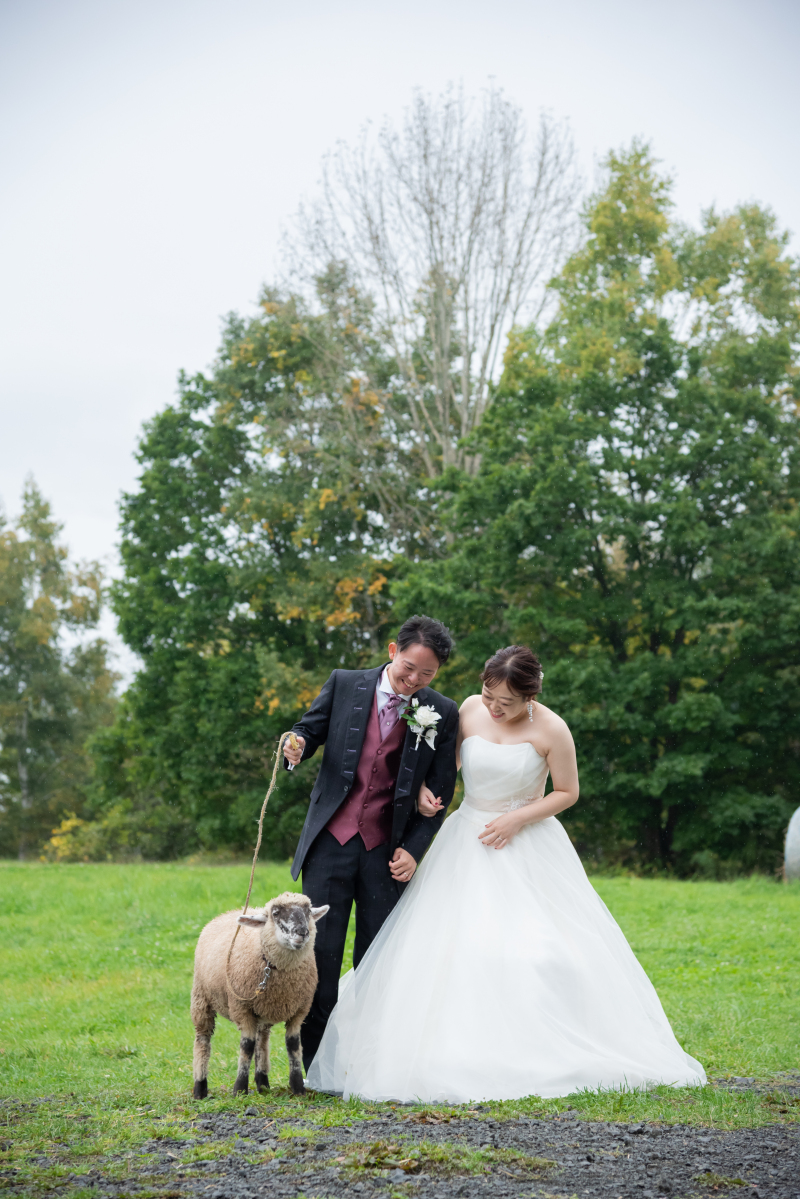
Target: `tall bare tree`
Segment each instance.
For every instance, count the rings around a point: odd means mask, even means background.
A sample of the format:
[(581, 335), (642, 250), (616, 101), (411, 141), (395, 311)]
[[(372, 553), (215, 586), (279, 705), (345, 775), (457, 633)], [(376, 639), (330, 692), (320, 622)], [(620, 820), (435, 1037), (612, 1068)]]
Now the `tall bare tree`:
[(367, 128), (356, 146), (341, 143), (326, 161), (319, 199), (300, 210), (297, 232), (289, 243), (294, 271), (302, 257), (311, 275), (320, 275), (331, 261), (344, 262), (357, 286), (374, 297), (376, 318), (397, 373), (385, 395), (387, 414), (396, 430), (405, 427), (416, 445), (424, 472), (433, 477), (452, 464), (474, 471), (476, 463), (458, 443), (476, 428), (491, 401), (491, 387), (505, 336), (515, 322), (536, 320), (545, 304), (546, 285), (571, 243), (578, 183), (568, 131), (543, 115), (532, 137), (520, 111), (493, 88), (476, 102), (451, 89), (437, 99), (417, 93), (399, 130), (386, 122), (374, 138)]

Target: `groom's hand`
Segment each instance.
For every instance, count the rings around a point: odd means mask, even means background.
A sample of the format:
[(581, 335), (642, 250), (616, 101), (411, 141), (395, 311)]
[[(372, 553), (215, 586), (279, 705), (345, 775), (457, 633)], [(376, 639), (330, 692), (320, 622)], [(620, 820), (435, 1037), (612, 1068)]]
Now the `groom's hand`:
[(285, 757), (292, 765), (296, 766), (300, 763), (305, 745), (305, 739), (299, 736), (296, 738), (298, 748), (293, 748), (288, 739), (284, 744), (283, 752)]
[(390, 871), (394, 880), (400, 882), (406, 883), (412, 878), (417, 866), (416, 860), (405, 850), (398, 847), (395, 851), (393, 856), (389, 864)]

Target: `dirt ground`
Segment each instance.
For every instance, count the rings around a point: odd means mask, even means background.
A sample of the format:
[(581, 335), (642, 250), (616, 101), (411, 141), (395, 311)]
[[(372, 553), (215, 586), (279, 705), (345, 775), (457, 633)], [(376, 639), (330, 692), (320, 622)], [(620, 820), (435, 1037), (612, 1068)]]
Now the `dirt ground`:
[[(252, 1106), (240, 1114), (201, 1114), (191, 1136), (156, 1139), (143, 1145), (125, 1180), (113, 1179), (113, 1162), (63, 1181), (57, 1194), (135, 1199), (201, 1199), (338, 1199), (347, 1195), (368, 1199), (493, 1199), (503, 1197), (649, 1199), (730, 1195), (768, 1199), (800, 1199), (800, 1124), (784, 1124), (728, 1132), (694, 1127), (588, 1122), (571, 1111), (545, 1119), (488, 1120), (478, 1105), (471, 1116), (441, 1121), (436, 1113), (396, 1111), (343, 1127), (322, 1128), (296, 1120), (271, 1120)], [(1, 1182), (7, 1194), (24, 1194), (9, 1170)], [(728, 1085), (735, 1089), (748, 1080), (734, 1080)], [(181, 1164), (186, 1156), (205, 1159)]]

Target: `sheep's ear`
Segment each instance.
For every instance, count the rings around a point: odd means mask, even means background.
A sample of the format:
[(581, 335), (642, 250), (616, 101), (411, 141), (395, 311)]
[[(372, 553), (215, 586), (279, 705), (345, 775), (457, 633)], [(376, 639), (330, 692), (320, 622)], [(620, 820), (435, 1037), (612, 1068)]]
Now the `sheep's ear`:
[(260, 927), (267, 923), (267, 917), (265, 913), (256, 913), (240, 914), (237, 923), (241, 926)]
[(311, 907), (311, 914), (316, 922), (324, 917), (330, 909), (330, 904), (318, 907)]

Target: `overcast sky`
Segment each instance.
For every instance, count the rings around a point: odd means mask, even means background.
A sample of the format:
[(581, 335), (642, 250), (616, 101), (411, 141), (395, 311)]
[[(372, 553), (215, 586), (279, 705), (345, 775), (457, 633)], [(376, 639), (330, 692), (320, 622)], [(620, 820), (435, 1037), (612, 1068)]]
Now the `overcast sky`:
[(280, 229), (317, 182), (322, 155), (338, 140), (354, 138), (365, 121), (400, 117), (415, 87), (438, 93), (451, 80), (475, 93), (492, 79), (534, 120), (543, 107), (570, 121), (587, 178), (605, 152), (643, 134), (675, 177), (678, 211), (688, 221), (712, 203), (724, 209), (751, 198), (772, 206), (782, 223), (800, 235), (800, 4), (795, 0), (605, 0), (480, 0), (379, 0), (292, 4), (261, 0), (0, 0), (0, 503), (14, 516), (25, 476), (32, 474), (52, 504), (74, 555), (116, 562), (117, 497), (136, 482), (135, 448), (142, 422), (172, 400), (178, 369), (199, 370), (214, 358), (222, 313), (252, 308), (261, 284), (274, 273)]

